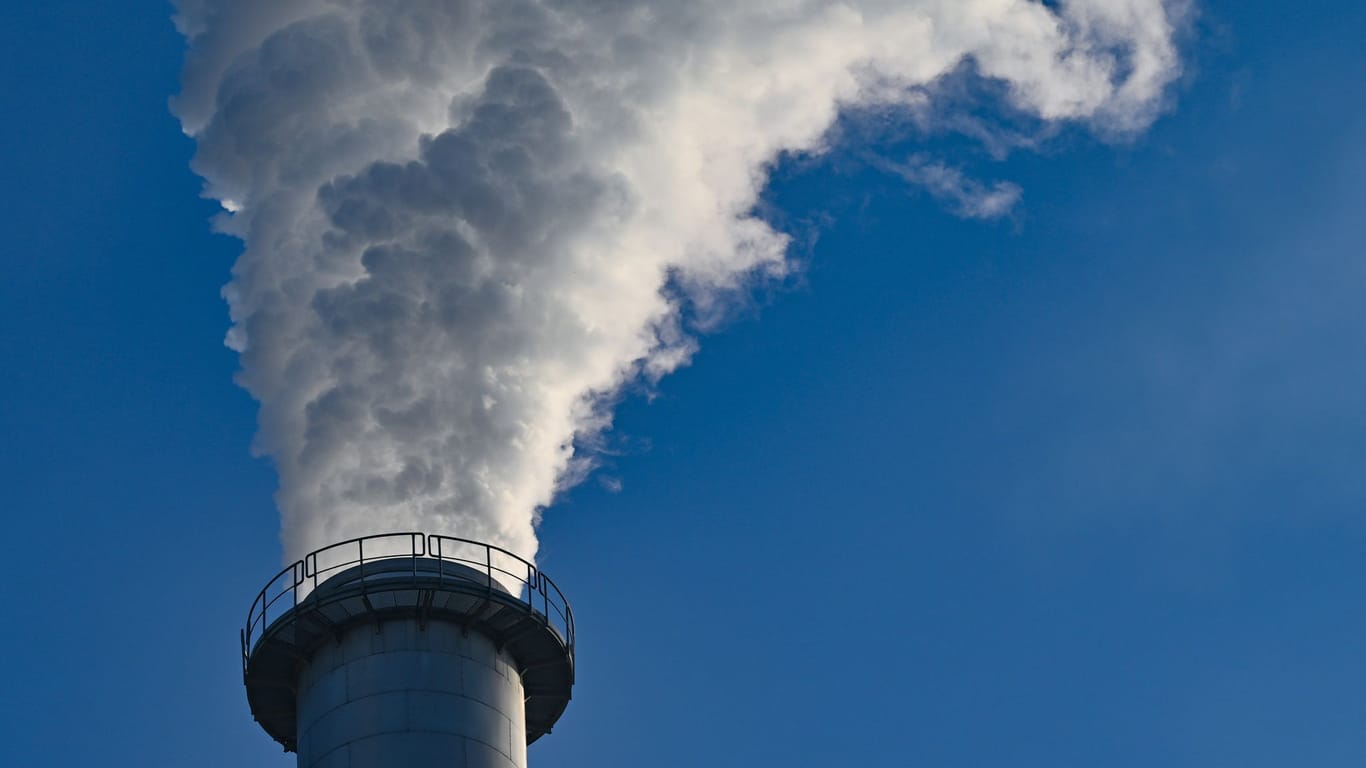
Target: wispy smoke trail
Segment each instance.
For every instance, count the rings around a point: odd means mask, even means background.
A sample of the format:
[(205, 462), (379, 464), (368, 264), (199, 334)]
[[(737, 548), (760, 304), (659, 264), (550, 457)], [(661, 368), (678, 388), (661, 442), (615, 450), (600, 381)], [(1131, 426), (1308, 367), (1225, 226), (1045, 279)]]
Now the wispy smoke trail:
[(879, 163), (884, 169), (901, 177), (912, 184), (923, 187), (935, 198), (950, 205), (952, 210), (958, 215), (965, 218), (992, 219), (1007, 215), (1019, 201), (1023, 190), (1012, 182), (997, 182), (989, 186), (964, 175), (962, 171), (917, 155), (900, 164), (885, 162)]
[[(1047, 121), (1081, 120), (1119, 134), (1143, 129), (1159, 108), (1164, 88), (1177, 73), (1171, 5), (1160, 0), (843, 0), (178, 0), (177, 24), (190, 42), (182, 92), (173, 107), (199, 147), (194, 166), (226, 209), (218, 226), (246, 242), (226, 293), (234, 323), (228, 343), (242, 354), (241, 382), (261, 403), (258, 448), (276, 461), (287, 556), (352, 535), (399, 529), (451, 531), (535, 554), (535, 518), (560, 486), (576, 477), (575, 441), (604, 429), (611, 416), (602, 404), (626, 382), (665, 375), (687, 361), (693, 348), (684, 313), (706, 313), (747, 280), (785, 272), (785, 239), (752, 214), (769, 165), (782, 151), (820, 151), (824, 133), (844, 107), (922, 103), (924, 85), (970, 60), (981, 77), (1001, 81), (1015, 108)], [(939, 173), (941, 192), (967, 189)]]

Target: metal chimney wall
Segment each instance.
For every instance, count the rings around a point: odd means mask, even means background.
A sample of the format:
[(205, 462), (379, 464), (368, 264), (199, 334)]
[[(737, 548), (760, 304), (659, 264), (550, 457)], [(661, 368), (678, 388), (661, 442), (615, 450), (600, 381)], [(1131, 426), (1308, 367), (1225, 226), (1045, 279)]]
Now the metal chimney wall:
[(568, 704), (573, 682), (573, 616), (557, 587), (531, 564), (492, 546), (447, 537), (395, 534), (349, 541), (312, 554), (277, 576), (257, 597), (242, 635), (245, 683), (254, 717), (288, 751), (297, 751), (299, 768), (526, 768), (527, 744), (549, 731)]
[(343, 635), (340, 642), (325, 645), (313, 654), (300, 676), (298, 694), (298, 768), (379, 768), (383, 766), (450, 766), (526, 768), (525, 708), (523, 686), (515, 661), (480, 632), (463, 633), (457, 625), (443, 621), (430, 622), (424, 630), (414, 618), (354, 628)]

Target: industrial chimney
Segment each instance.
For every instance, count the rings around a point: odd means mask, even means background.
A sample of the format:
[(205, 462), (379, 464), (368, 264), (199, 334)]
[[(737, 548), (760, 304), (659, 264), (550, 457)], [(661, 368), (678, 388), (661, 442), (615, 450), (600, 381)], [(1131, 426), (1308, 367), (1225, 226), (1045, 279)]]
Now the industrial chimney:
[(574, 623), (570, 607), (554, 583), (529, 562), (495, 546), (463, 539), (418, 533), (397, 533), (353, 539), (313, 552), (282, 571), (256, 596), (241, 635), (244, 678), (251, 710), (258, 723), (288, 751), (296, 752), (298, 768), (525, 768), (527, 745), (551, 730), (569, 702), (574, 678)]

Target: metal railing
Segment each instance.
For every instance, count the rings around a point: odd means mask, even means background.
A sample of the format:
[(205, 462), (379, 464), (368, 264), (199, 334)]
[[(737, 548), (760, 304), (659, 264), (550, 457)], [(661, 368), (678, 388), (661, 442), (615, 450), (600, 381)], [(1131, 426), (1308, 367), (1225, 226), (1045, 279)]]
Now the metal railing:
[[(272, 622), (288, 613), (336, 572), (353, 567), (359, 567), (358, 582), (366, 588), (366, 565), (385, 561), (383, 589), (389, 590), (395, 585), (391, 578), (408, 575), (393, 568), (394, 561), (409, 559), (412, 565), (410, 577), (415, 584), (420, 578), (431, 579), (431, 571), (417, 568), (419, 560), (433, 560), (438, 563), (437, 580), (469, 581), (469, 570), (483, 574), (490, 593), (500, 585), (558, 632), (572, 657), (574, 645), (574, 624), (572, 610), (559, 588), (532, 563), (500, 547), (462, 538), (415, 532), (404, 532), (361, 537), (333, 544), (310, 553), (282, 570), (260, 591), (251, 606), (241, 638), (244, 673), (252, 651)], [(445, 570), (444, 563), (458, 564), (465, 573)]]

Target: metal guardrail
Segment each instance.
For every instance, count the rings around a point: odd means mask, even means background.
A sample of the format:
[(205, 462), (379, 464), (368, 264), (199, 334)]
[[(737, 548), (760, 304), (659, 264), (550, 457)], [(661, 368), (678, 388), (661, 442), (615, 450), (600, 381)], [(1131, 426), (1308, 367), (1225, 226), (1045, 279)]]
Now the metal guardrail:
[[(335, 573), (354, 566), (360, 568), (360, 584), (365, 585), (365, 564), (410, 559), (413, 564), (411, 577), (416, 583), (420, 575), (430, 580), (430, 573), (417, 567), (419, 558), (453, 563), (483, 573), (490, 591), (495, 583), (508, 587), (511, 595), (526, 605), (529, 611), (539, 615), (561, 635), (572, 660), (574, 645), (574, 624), (572, 610), (559, 588), (532, 563), (500, 547), (467, 539), (415, 532), (403, 532), (362, 537), (336, 543), (310, 553), (279, 572), (258, 594), (250, 607), (245, 627), (240, 631), (244, 674), (251, 654), (272, 621), (284, 616)], [(394, 571), (386, 566), (384, 588), (392, 590)], [(453, 571), (450, 578), (469, 581)], [(438, 571), (438, 578), (445, 578), (445, 571)]]

